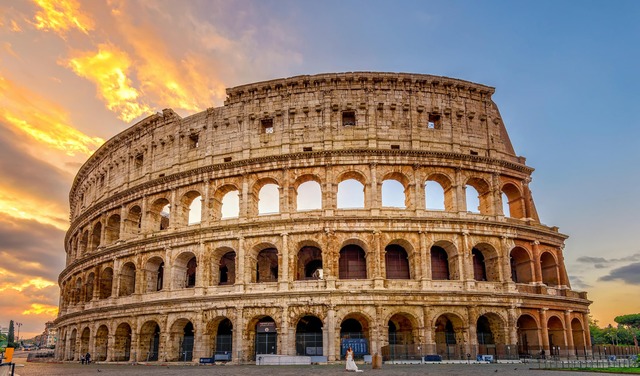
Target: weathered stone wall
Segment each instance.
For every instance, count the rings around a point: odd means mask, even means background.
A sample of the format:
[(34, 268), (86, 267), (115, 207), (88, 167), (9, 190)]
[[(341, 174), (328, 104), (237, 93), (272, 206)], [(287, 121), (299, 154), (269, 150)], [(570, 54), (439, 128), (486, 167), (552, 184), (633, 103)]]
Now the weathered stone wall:
[[(298, 327), (313, 318), (322, 321), (322, 351), (331, 361), (340, 358), (340, 341), (350, 322), (357, 321), (372, 353), (393, 341), (398, 329), (406, 343), (421, 344), (436, 353), (450, 335), (464, 352), (482, 343), (476, 331), (489, 328), (495, 345), (522, 346), (524, 341), (539, 348), (584, 346), (589, 343), (586, 294), (571, 290), (561, 253), (566, 236), (540, 223), (528, 185), (532, 171), (514, 152), (495, 104), (491, 100), (492, 88), (455, 79), (422, 75), (367, 72), (294, 77), (231, 88), (224, 106), (182, 118), (170, 110), (150, 116), (108, 141), (81, 167), (70, 194), (71, 225), (66, 238), (67, 266), (60, 276), (59, 359), (76, 359), (86, 347), (108, 360), (180, 360), (187, 352), (196, 360), (216, 350), (219, 327), (228, 319), (233, 327), (232, 348), (234, 362), (254, 358), (258, 322), (274, 321), (277, 329), (277, 353), (295, 355)], [(338, 208), (338, 185), (349, 178), (362, 183), (365, 205), (358, 209)], [(316, 210), (297, 211), (298, 188), (307, 181), (320, 184), (322, 205)], [(405, 208), (383, 207), (382, 184), (391, 179), (404, 187)], [(279, 213), (259, 214), (259, 193), (268, 183), (278, 186)], [(435, 182), (443, 189), (445, 210), (431, 210), (425, 206), (426, 182)], [(239, 205), (237, 216), (222, 218), (223, 197), (237, 192)], [(479, 208), (466, 208), (466, 186), (478, 191)], [(189, 207), (202, 198), (201, 220), (189, 223)], [(361, 265), (367, 278), (352, 279), (347, 272), (351, 264)], [(303, 274), (313, 261), (321, 265), (322, 278)], [(398, 266), (409, 271), (401, 280), (391, 271)], [(446, 268), (446, 279), (433, 278), (441, 268)], [(181, 347), (193, 336), (193, 351)], [(510, 213), (503, 213), (503, 198), (507, 200)], [(349, 259), (360, 251), (364, 258)]]

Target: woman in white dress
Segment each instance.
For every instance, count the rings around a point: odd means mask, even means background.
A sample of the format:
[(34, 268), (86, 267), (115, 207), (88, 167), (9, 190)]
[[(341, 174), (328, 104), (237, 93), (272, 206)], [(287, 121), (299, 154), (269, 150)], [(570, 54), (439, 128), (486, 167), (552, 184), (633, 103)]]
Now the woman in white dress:
[(354, 360), (354, 355), (353, 351), (351, 347), (350, 346), (347, 350), (346, 355), (346, 371), (362, 372), (362, 370), (359, 370)]

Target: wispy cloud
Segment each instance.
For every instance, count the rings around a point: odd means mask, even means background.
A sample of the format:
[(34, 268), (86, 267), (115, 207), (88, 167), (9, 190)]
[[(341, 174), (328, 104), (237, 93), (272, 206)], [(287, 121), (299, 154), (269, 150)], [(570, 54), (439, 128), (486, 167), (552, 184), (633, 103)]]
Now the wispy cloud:
[(140, 102), (140, 92), (132, 86), (132, 81), (129, 75), (132, 62), (127, 53), (112, 44), (100, 44), (97, 51), (77, 52), (72, 53), (72, 57), (61, 63), (71, 69), (79, 76), (87, 79), (96, 85), (99, 98), (104, 101), (108, 109), (117, 113), (119, 118), (128, 122), (152, 110), (145, 104)]
[(87, 35), (94, 27), (94, 22), (90, 15), (81, 11), (79, 2), (74, 0), (33, 0), (40, 8), (34, 16), (36, 29), (55, 32), (64, 38), (65, 34), (69, 31), (75, 29)]
[(7, 78), (0, 76), (0, 118), (17, 130), (27, 135), (35, 141), (46, 146), (63, 152), (70, 156), (81, 154), (88, 156), (105, 141), (101, 138), (87, 136), (73, 127), (70, 123), (67, 112), (54, 103), (23, 87), (17, 85)]

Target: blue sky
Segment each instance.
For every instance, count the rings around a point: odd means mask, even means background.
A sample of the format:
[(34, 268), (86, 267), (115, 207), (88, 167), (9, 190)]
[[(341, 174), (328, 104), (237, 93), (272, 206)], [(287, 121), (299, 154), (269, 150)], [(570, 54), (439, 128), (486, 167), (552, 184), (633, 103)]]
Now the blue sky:
[(640, 249), (634, 236), (640, 229), (639, 116), (640, 92), (640, 1), (222, 1), (25, 0), (0, 3), (0, 175), (5, 178), (0, 183), (0, 257), (16, 269), (0, 268), (0, 326), (12, 319), (22, 322), (25, 334), (41, 332), (44, 321), (54, 318), (57, 304), (57, 275), (64, 266), (62, 239), (68, 222), (67, 192), (78, 167), (101, 143), (152, 112), (170, 107), (183, 115), (222, 105), (225, 88), (262, 80), (305, 74), (350, 71), (412, 72), (453, 77), (496, 87), (495, 99), (517, 153), (527, 158), (527, 164), (536, 169), (531, 186), (541, 220), (570, 236), (565, 247), (565, 261), (575, 289), (589, 291), (593, 316), (607, 324), (617, 315), (640, 312), (640, 302), (627, 297), (640, 295)]

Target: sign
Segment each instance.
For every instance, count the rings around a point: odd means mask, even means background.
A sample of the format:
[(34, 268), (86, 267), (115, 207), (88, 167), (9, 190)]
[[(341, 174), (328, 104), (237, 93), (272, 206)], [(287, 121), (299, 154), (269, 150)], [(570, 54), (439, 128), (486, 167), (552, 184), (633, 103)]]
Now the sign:
[(275, 322), (259, 322), (257, 326), (257, 332), (260, 333), (276, 333), (276, 329)]
[(349, 346), (351, 347), (354, 353), (354, 356), (358, 356), (358, 357), (363, 355), (368, 354), (368, 346), (367, 339), (341, 339), (341, 353), (342, 357), (344, 357)]

